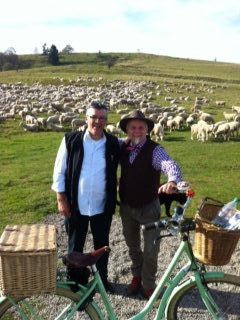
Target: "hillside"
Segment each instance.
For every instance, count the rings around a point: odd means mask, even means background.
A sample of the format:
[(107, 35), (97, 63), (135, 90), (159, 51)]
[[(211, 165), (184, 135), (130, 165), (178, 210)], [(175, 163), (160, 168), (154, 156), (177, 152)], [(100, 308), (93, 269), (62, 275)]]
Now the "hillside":
[[(240, 83), (240, 64), (223, 63), (219, 62), (198, 60), (184, 59), (138, 53), (77, 53), (68, 55), (60, 55), (60, 65), (56, 67), (49, 66), (47, 62), (47, 58), (41, 55), (25, 55), (19, 56), (21, 64), (27, 68), (15, 71), (0, 72), (0, 83), (22, 81), (30, 84), (39, 81), (45, 83), (54, 82), (55, 77), (66, 79), (74, 79), (80, 75), (94, 75), (101, 76), (108, 79), (121, 79), (125, 80), (132, 79), (154, 80), (156, 81), (165, 78), (186, 80), (191, 81), (195, 80), (200, 81), (210, 81), (212, 82), (238, 84)], [(108, 63), (113, 64), (109, 69)]]

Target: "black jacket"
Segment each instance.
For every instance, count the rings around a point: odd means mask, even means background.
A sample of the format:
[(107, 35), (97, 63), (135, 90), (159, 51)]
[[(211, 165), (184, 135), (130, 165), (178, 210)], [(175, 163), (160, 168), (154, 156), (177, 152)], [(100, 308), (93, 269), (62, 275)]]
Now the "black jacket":
[[(71, 213), (74, 215), (79, 211), (78, 204), (78, 185), (83, 159), (84, 155), (83, 142), (83, 138), (85, 131), (79, 132), (73, 132), (65, 134), (66, 146), (68, 151), (67, 166), (66, 176), (65, 183), (65, 190), (68, 201), (69, 201)], [(117, 169), (119, 158), (120, 152), (120, 148), (119, 143), (117, 138), (111, 135), (104, 131), (106, 138), (105, 154), (106, 160), (106, 201), (104, 211), (104, 213), (110, 215), (114, 214), (116, 205), (117, 191)]]

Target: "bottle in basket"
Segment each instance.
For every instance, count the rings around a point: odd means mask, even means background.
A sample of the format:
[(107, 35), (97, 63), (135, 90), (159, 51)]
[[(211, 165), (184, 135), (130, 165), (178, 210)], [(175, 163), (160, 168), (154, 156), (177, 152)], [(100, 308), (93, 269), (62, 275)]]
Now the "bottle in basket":
[(231, 230), (240, 230), (240, 211), (236, 211), (236, 212), (233, 217), (232, 216), (229, 220), (229, 224), (228, 229)]
[(219, 227), (228, 229), (229, 224), (229, 220), (235, 215), (237, 206), (240, 201), (240, 198), (235, 197), (232, 201), (231, 201), (223, 206), (218, 212), (216, 216), (212, 221), (213, 224)]

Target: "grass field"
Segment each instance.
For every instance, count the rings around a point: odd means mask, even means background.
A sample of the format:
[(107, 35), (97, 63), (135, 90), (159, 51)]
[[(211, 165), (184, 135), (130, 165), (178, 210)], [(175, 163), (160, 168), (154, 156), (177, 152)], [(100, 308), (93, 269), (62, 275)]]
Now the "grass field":
[[(210, 86), (220, 86), (211, 96), (211, 100), (227, 100), (225, 111), (229, 111), (232, 104), (240, 104), (240, 65), (178, 59), (138, 54), (118, 54), (117, 64), (110, 69), (96, 59), (96, 54), (81, 54), (63, 58), (62, 65), (55, 67), (45, 66), (44, 61), (37, 61), (41, 67), (18, 71), (0, 72), (0, 83), (10, 83), (21, 82), (30, 84), (35, 82), (52, 83), (58, 84), (59, 79), (64, 78), (59, 84), (63, 84), (69, 80), (79, 77), (101, 77), (107, 81), (112, 80), (153, 80), (159, 83), (167, 80), (176, 83), (182, 82), (200, 85), (205, 82)], [(10, 120), (0, 124), (0, 231), (8, 224), (30, 223), (39, 221), (48, 214), (56, 212), (55, 196), (51, 189), (52, 171), (57, 150), (64, 133), (43, 132), (35, 133), (25, 133), (18, 125), (20, 119)], [(161, 143), (167, 151), (181, 166), (183, 177), (190, 182), (196, 193), (195, 197), (190, 209), (190, 214), (194, 214), (197, 204), (201, 198), (208, 196), (226, 202), (236, 196), (240, 196), (240, 163), (239, 159), (240, 149), (240, 138), (233, 138), (230, 142), (212, 141), (205, 143), (190, 140), (190, 134), (188, 130), (166, 134), (166, 139)], [(220, 119), (223, 111), (210, 104), (207, 110), (214, 114), (216, 119)], [(115, 114), (110, 113), (109, 122), (114, 123), (119, 119)], [(161, 97), (155, 97), (156, 102), (162, 103)], [(188, 103), (185, 107), (190, 108), (192, 103)]]

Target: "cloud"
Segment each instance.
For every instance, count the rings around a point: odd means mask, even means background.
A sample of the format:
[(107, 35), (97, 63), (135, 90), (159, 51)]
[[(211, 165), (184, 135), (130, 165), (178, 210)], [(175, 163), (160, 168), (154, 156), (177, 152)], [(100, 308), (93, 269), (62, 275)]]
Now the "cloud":
[(239, 0), (167, 0), (140, 0), (136, 1), (122, 0), (90, 0), (86, 1), (80, 0), (70, 0), (66, 1), (60, 0), (48, 0), (37, 1), (23, 0), (14, 2), (5, 2), (1, 3), (0, 22), (0, 31), (3, 36), (0, 43), (0, 51), (4, 51), (11, 46), (15, 48), (18, 53), (33, 53), (35, 46), (41, 51), (41, 47), (45, 42), (49, 46), (54, 43), (60, 51), (67, 44), (71, 44), (76, 52), (95, 52), (99, 50), (107, 52), (135, 52), (139, 50), (143, 52), (180, 57), (211, 60), (218, 56), (218, 60), (240, 63), (240, 43), (239, 39), (240, 27), (240, 11)]

